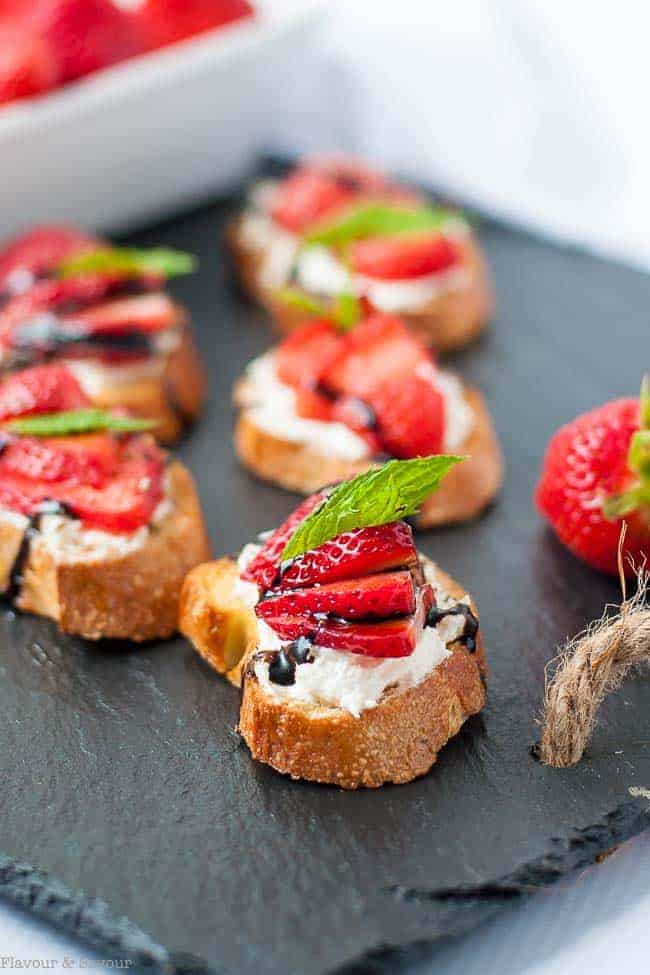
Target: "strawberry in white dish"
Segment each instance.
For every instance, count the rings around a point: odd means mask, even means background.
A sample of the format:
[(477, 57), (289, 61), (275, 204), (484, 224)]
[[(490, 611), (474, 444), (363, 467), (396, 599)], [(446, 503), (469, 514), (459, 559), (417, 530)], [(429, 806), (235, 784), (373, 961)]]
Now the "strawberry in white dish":
[(467, 718), (485, 705), (485, 660), (476, 607), (461, 587), (415, 549), (410, 526), (405, 521), (456, 464), (456, 458), (441, 456), (394, 462), (310, 497), (275, 531), (244, 547), (237, 561), (227, 558), (195, 568), (188, 576), (181, 595), (180, 628), (210, 664), (242, 688), (239, 729), (254, 758), (296, 778), (327, 782), (348, 788), (409, 781), (430, 769), (440, 750)]
[(94, 639), (109, 637), (141, 641), (169, 635), (176, 630), (179, 593), (185, 574), (208, 554), (208, 547), (199, 504), (191, 475), (181, 463), (172, 462), (146, 431), (156, 423), (94, 408), (67, 365), (40, 365), (0, 380), (0, 595), (15, 608), (53, 618), (63, 631)]
[(420, 194), (399, 185), (363, 165), (340, 159), (311, 159), (299, 165), (284, 180), (258, 182), (251, 191), (246, 209), (231, 227), (230, 242), (244, 282), (250, 292), (270, 310), (279, 329), (285, 333), (300, 323), (295, 311), (278, 299), (277, 291), (290, 284), (308, 297), (331, 301), (349, 292), (364, 300), (368, 309), (401, 315), (412, 330), (425, 342), (445, 351), (463, 346), (482, 330), (491, 312), (492, 300), (485, 262), (467, 221), (457, 212), (430, 205)]
[(470, 458), (450, 473), (440, 490), (424, 503), (417, 518), (421, 527), (463, 521), (476, 515), (495, 497), (502, 480), (501, 453), (483, 397), (478, 391), (466, 387), (456, 375), (439, 368), (431, 351), (412, 335), (400, 317), (374, 313), (349, 327), (349, 309), (346, 305), (347, 327), (334, 317), (309, 319), (269, 352), (250, 363), (235, 389), (235, 402), (240, 411), (234, 435), (236, 452), (244, 465), (258, 476), (291, 490), (307, 493), (357, 474), (390, 457), (404, 459), (450, 452)]
[(6, 245), (0, 253), (0, 375), (43, 362), (65, 361), (94, 405), (104, 408), (124, 406), (134, 414), (157, 419), (156, 436), (165, 443), (174, 440), (199, 413), (204, 395), (203, 371), (184, 309), (167, 293), (166, 282), (170, 276), (190, 272), (196, 263), (189, 255), (163, 248), (146, 251), (114, 247), (68, 227), (40, 227)]

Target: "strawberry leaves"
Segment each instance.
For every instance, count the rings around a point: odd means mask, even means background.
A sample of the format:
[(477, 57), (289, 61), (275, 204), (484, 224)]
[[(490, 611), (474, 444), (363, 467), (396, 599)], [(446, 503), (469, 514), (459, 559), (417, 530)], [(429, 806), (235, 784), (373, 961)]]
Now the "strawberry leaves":
[(631, 513), (641, 506), (650, 506), (650, 377), (647, 373), (642, 380), (640, 396), (640, 429), (632, 435), (628, 452), (627, 463), (630, 470), (638, 476), (638, 483), (624, 492), (605, 498), (602, 505), (604, 516), (612, 521)]
[(283, 562), (319, 546), (342, 533), (359, 528), (378, 526), (400, 520), (416, 513), (427, 496), (435, 490), (449, 469), (464, 458), (451, 455), (438, 455), (406, 460), (394, 460), (340, 484), (300, 523), (286, 545), (282, 554)]

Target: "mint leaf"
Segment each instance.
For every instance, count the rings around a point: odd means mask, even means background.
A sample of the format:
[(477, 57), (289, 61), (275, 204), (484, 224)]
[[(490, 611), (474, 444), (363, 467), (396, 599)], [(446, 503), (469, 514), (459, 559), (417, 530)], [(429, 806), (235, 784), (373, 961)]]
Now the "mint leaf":
[(333, 305), (329, 305), (301, 290), (292, 288), (282, 288), (275, 292), (276, 298), (286, 304), (304, 313), (308, 316), (329, 319), (340, 331), (348, 331), (356, 325), (362, 316), (361, 304), (357, 296), (350, 292), (346, 292), (339, 295)]
[(135, 432), (148, 430), (157, 425), (157, 421), (153, 420), (114, 415), (99, 409), (79, 409), (65, 412), (31, 416), (15, 419), (5, 424), (3, 428), (19, 435), (41, 437), (53, 437), (107, 430), (123, 432)]
[(306, 244), (319, 244), (327, 246), (344, 245), (361, 238), (438, 230), (449, 220), (455, 216), (454, 212), (438, 207), (410, 207), (380, 203), (366, 203), (335, 220), (322, 224), (305, 237)]
[(378, 469), (373, 469), (338, 485), (317, 508), (300, 523), (282, 553), (282, 561), (287, 560), (319, 546), (342, 533), (358, 528), (378, 526), (399, 520), (416, 513), (427, 496), (434, 492), (449, 469), (464, 458), (451, 455), (435, 455), (430, 457), (390, 461)]
[(114, 272), (135, 275), (150, 273), (160, 274), (169, 277), (190, 273), (196, 269), (198, 262), (194, 256), (184, 252), (168, 248), (155, 248), (147, 250), (132, 248), (108, 247), (86, 252), (61, 263), (57, 269), (58, 276), (63, 278), (84, 273), (109, 273)]
[(278, 300), (287, 305), (305, 313), (316, 317), (329, 317), (329, 310), (324, 302), (312, 297), (307, 293), (298, 289), (286, 287), (276, 291), (275, 295)]

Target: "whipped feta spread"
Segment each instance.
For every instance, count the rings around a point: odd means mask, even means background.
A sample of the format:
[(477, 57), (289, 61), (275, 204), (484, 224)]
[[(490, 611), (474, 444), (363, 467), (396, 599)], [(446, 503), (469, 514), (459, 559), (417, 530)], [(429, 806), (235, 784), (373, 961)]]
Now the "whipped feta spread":
[(271, 435), (291, 442), (307, 444), (323, 456), (339, 458), (351, 461), (362, 459), (371, 455), (367, 442), (342, 423), (303, 418), (296, 413), (296, 393), (292, 388), (280, 381), (277, 375), (273, 354), (268, 353), (250, 362), (245, 373), (245, 384), (240, 400), (256, 427)]
[(152, 379), (160, 380), (164, 374), (167, 364), (167, 356), (177, 348), (181, 340), (180, 331), (171, 329), (157, 335), (153, 341), (153, 354), (133, 363), (118, 365), (107, 364), (98, 359), (87, 358), (66, 360), (66, 365), (73, 374), (84, 392), (91, 398), (95, 398), (116, 387), (128, 385)]
[[(259, 273), (261, 286), (272, 289), (284, 286), (293, 271), (298, 286), (309, 292), (331, 298), (347, 291), (367, 297), (374, 307), (386, 313), (417, 312), (442, 295), (464, 288), (470, 279), (469, 269), (462, 267), (454, 267), (432, 274), (401, 280), (385, 280), (350, 273), (346, 267), (329, 248), (319, 245), (300, 248), (300, 239), (277, 225), (270, 215), (278, 185), (270, 180), (256, 184), (249, 197), (249, 206), (242, 216), (239, 227), (240, 241), (245, 248), (264, 255)], [(454, 216), (445, 222), (443, 229), (446, 235), (460, 240), (469, 234), (469, 226), (461, 216)]]
[[(308, 444), (323, 456), (339, 458), (352, 461), (370, 457), (370, 449), (365, 440), (342, 423), (302, 418), (296, 413), (296, 393), (292, 388), (281, 382), (277, 375), (273, 353), (267, 353), (249, 363), (245, 375), (245, 383), (240, 398), (241, 405), (248, 411), (251, 420), (257, 428), (277, 437), (291, 442)], [(445, 422), (444, 451), (456, 451), (465, 443), (474, 426), (474, 413), (464, 394), (462, 383), (453, 374), (439, 370), (430, 362), (417, 367), (419, 375), (428, 379), (442, 394), (445, 400)]]
[[(448, 645), (460, 637), (464, 627), (464, 620), (456, 615), (444, 618), (436, 627), (425, 627), (412, 655), (400, 658), (373, 658), (354, 653), (316, 646), (312, 647), (313, 662), (296, 666), (294, 684), (286, 686), (275, 684), (269, 680), (269, 664), (261, 657), (254, 664), (256, 678), (265, 692), (276, 698), (300, 701), (314, 706), (341, 708), (358, 718), (363, 711), (377, 706), (386, 690), (393, 687), (402, 690), (421, 684), (438, 665), (451, 655)], [(283, 641), (263, 620), (257, 619), (258, 636), (257, 651), (272, 651), (281, 649)], [(441, 586), (431, 563), (425, 561), (424, 570), (426, 579), (434, 588), (438, 605), (444, 608), (457, 603)], [(235, 594), (252, 609), (260, 596), (255, 585), (239, 578), (235, 585)], [(242, 551), (238, 560), (238, 567), (241, 574), (262, 546), (249, 544)], [(462, 601), (469, 603), (469, 597), (465, 596)]]
[[(140, 549), (144, 546), (152, 527), (158, 526), (173, 512), (173, 504), (169, 495), (169, 485), (165, 482), (165, 495), (156, 508), (149, 524), (142, 526), (134, 532), (125, 534), (116, 534), (96, 529), (84, 528), (79, 520), (61, 515), (45, 515), (41, 517), (39, 531), (32, 541), (33, 550), (41, 548), (53, 557), (57, 564), (91, 563), (126, 556)], [(0, 521), (25, 531), (29, 524), (29, 519), (24, 515), (5, 508), (0, 508)]]

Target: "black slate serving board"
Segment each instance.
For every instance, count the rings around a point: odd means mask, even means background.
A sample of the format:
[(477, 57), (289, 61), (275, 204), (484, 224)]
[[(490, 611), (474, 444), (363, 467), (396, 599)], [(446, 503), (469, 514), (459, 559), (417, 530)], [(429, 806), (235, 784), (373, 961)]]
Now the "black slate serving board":
[[(507, 482), (498, 504), (475, 524), (420, 536), (419, 545), (466, 585), (478, 600), (491, 671), (489, 705), (444, 751), (430, 775), (410, 785), (353, 793), (290, 781), (253, 762), (234, 731), (239, 696), (180, 638), (132, 652), (123, 646), (93, 646), (61, 635), (48, 622), (3, 611), (0, 615), (0, 851), (0, 893), (98, 946), (104, 957), (126, 956), (159, 971), (212, 970), (233, 975), (392, 971), (431, 954), (438, 939), (473, 927), (512, 900), (554, 880), (650, 824), (643, 802), (629, 802), (628, 787), (650, 785), (650, 684), (639, 677), (608, 701), (585, 761), (571, 771), (542, 768), (529, 754), (542, 694), (544, 666), (559, 640), (580, 629), (618, 595), (616, 585), (573, 560), (548, 533), (532, 509), (531, 496), (545, 442), (555, 427), (578, 412), (615, 395), (636, 393), (647, 358), (650, 277), (487, 223), (480, 229), (494, 275), (500, 305), (491, 331), (452, 363), (486, 392), (507, 457)], [(231, 450), (229, 389), (247, 360), (267, 347), (272, 337), (264, 316), (237, 292), (225, 262), (220, 238), (233, 203), (225, 201), (132, 236), (133, 244), (170, 244), (200, 254), (201, 272), (172, 286), (191, 310), (212, 383), (205, 415), (178, 450), (196, 475), (216, 554), (236, 550), (255, 533), (278, 523), (295, 505), (294, 497), (256, 481), (237, 466)]]

